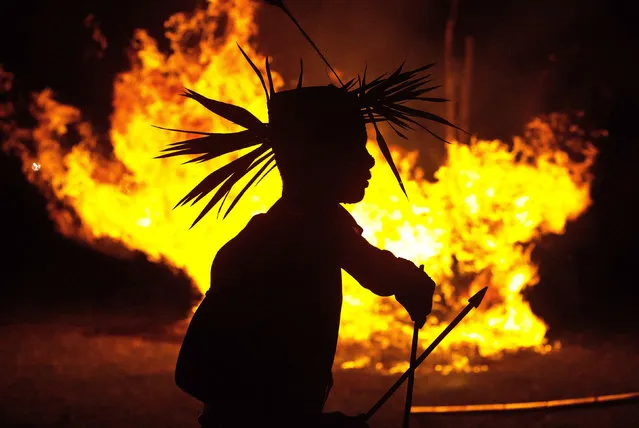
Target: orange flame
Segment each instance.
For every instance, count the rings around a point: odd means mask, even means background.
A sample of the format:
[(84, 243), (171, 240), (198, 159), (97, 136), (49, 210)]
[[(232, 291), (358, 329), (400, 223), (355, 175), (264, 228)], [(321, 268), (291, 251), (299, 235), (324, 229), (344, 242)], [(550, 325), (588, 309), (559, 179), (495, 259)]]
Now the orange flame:
[[(94, 244), (106, 237), (145, 252), (151, 261), (161, 261), (186, 271), (203, 292), (208, 288), (210, 263), (216, 252), (246, 224), (250, 217), (269, 208), (282, 192), (279, 176), (272, 174), (241, 202), (223, 223), (210, 216), (188, 232), (197, 210), (171, 210), (178, 199), (212, 169), (230, 160), (232, 156), (205, 163), (179, 167), (174, 160), (152, 159), (165, 145), (178, 139), (175, 134), (151, 128), (151, 124), (184, 129), (231, 131), (232, 127), (196, 104), (176, 96), (185, 86), (210, 97), (246, 107), (264, 122), (267, 117), (264, 91), (234, 43), (241, 44), (258, 65), (266, 59), (252, 48), (248, 39), (258, 32), (254, 23), (255, 3), (247, 0), (210, 0), (208, 7), (190, 14), (178, 13), (165, 22), (171, 54), (160, 53), (156, 43), (143, 29), (135, 32), (132, 69), (117, 76), (114, 85), (114, 110), (109, 137), (114, 151), (107, 154), (77, 108), (58, 103), (49, 89), (36, 95), (32, 112), (39, 122), (30, 134), (36, 148), (35, 155), (14, 142), (23, 134), (15, 132), (12, 147), (20, 151), (28, 178), (51, 196), (50, 214), (63, 234)], [(524, 138), (515, 138), (512, 147), (500, 141), (473, 140), (470, 145), (448, 144), (448, 159), (436, 173), (437, 183), (428, 183), (416, 163), (418, 153), (392, 148), (411, 200), (402, 198), (392, 174), (373, 144), (368, 146), (378, 162), (364, 202), (348, 208), (365, 230), (365, 236), (371, 243), (424, 266), (439, 285), (432, 314), (421, 336), (434, 338), (451, 315), (465, 304), (465, 299), (487, 284), (490, 288), (483, 306), (458, 327), (440, 347), (438, 370), (446, 373), (452, 370), (480, 371), (486, 366), (471, 366), (470, 358), (499, 356), (503, 351), (529, 348), (545, 353), (551, 349), (545, 338), (546, 325), (534, 315), (520, 292), (538, 282), (537, 268), (530, 258), (535, 242), (546, 233), (563, 233), (566, 222), (579, 216), (590, 205), (589, 190), (592, 177), (588, 172), (597, 152), (582, 136), (563, 141), (553, 133), (569, 126), (563, 116), (552, 115), (548, 120), (536, 119), (528, 125)], [(344, 303), (337, 363), (343, 368), (368, 367), (393, 371), (403, 369), (412, 328), (404, 311), (393, 299), (376, 297), (344, 275)], [(63, 149), (61, 142), (74, 129), (81, 139), (70, 149)], [(581, 160), (573, 160), (561, 144), (582, 155)], [(283, 87), (283, 78), (274, 72), (275, 89)]]

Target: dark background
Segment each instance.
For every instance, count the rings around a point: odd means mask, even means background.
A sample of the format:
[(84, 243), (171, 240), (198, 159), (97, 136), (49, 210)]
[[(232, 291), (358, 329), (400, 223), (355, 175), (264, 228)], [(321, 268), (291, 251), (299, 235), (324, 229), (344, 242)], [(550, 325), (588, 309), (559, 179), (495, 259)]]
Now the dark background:
[[(634, 307), (636, 250), (639, 170), (636, 130), (639, 97), (636, 25), (638, 16), (629, 2), (599, 0), (587, 1), (566, 0), (523, 2), (501, 0), (461, 1), (456, 33), (460, 55), (464, 35), (475, 36), (475, 68), (470, 130), (481, 137), (507, 139), (522, 132), (523, 126), (534, 114), (555, 111), (585, 110), (584, 127), (609, 129), (609, 137), (595, 142), (600, 150), (592, 190), (594, 205), (579, 219), (569, 225), (565, 235), (544, 238), (533, 255), (541, 265), (541, 283), (528, 293), (534, 311), (549, 322), (552, 334), (567, 331), (632, 332), (638, 325)], [(0, 158), (0, 203), (3, 256), (0, 260), (3, 312), (9, 318), (27, 310), (29, 316), (48, 310), (142, 310), (178, 318), (187, 311), (194, 297), (187, 278), (161, 265), (148, 263), (141, 252), (119, 260), (58, 236), (47, 216), (45, 199), (22, 177), (18, 160), (1, 153)], [(0, 64), (16, 75), (11, 96), (19, 110), (27, 105), (29, 92), (51, 87), (61, 102), (78, 106), (99, 131), (107, 132), (110, 112), (113, 75), (129, 68), (127, 50), (134, 28), (144, 28), (161, 39), (163, 21), (177, 11), (189, 11), (202, 2), (178, 0), (140, 1), (71, 1), (64, 2), (20, 1), (5, 7), (0, 28)], [(358, 72), (366, 63), (373, 74), (391, 69), (405, 59), (408, 63), (441, 62), (444, 29), (449, 3), (443, 0), (377, 1), (288, 1), (289, 6), (335, 65), (348, 72)], [(288, 81), (297, 78), (299, 55), (305, 58), (307, 81), (325, 83), (325, 71), (292, 25), (273, 9), (263, 9), (259, 14), (259, 48), (276, 59), (274, 66)], [(92, 12), (109, 42), (103, 55), (82, 20)], [(442, 78), (441, 65), (434, 72)]]

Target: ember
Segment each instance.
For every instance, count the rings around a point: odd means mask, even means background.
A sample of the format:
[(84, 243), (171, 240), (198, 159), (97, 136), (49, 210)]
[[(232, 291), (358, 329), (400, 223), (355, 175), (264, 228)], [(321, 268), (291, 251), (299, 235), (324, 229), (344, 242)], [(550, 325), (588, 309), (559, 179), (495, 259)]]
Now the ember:
[[(281, 193), (279, 176), (271, 173), (223, 222), (208, 218), (187, 232), (197, 210), (171, 209), (185, 191), (217, 165), (195, 165), (179, 170), (179, 175), (167, 174), (166, 166), (175, 161), (152, 159), (169, 143), (181, 137), (150, 127), (155, 124), (171, 128), (226, 132), (232, 128), (197, 105), (178, 96), (185, 86), (207, 96), (245, 106), (260, 119), (267, 120), (262, 87), (236, 47), (237, 41), (259, 65), (266, 59), (248, 43), (258, 30), (253, 20), (257, 3), (247, 0), (210, 0), (207, 9), (173, 15), (164, 23), (172, 51), (165, 55), (145, 30), (138, 30), (133, 39), (134, 55), (131, 70), (118, 75), (114, 83), (114, 108), (109, 136), (114, 150), (111, 156), (98, 149), (98, 139), (78, 108), (58, 103), (49, 89), (36, 95), (32, 110), (39, 124), (31, 131), (35, 154), (17, 145), (18, 133), (10, 144), (21, 152), (25, 173), (34, 184), (68, 206), (67, 211), (52, 203), (49, 212), (63, 234), (94, 244), (105, 237), (120, 241), (131, 249), (144, 251), (152, 261), (163, 261), (187, 272), (202, 291), (208, 289), (210, 264), (213, 254), (242, 228), (252, 215), (267, 210)], [(542, 235), (563, 233), (566, 222), (579, 216), (590, 205), (590, 169), (597, 152), (563, 116), (554, 115), (528, 123), (524, 137), (508, 143), (473, 139), (469, 145), (449, 144), (447, 160), (436, 173), (436, 183), (427, 182), (417, 163), (418, 153), (394, 147), (392, 151), (411, 200), (405, 200), (375, 144), (369, 146), (378, 163), (364, 202), (349, 208), (372, 244), (423, 265), (438, 284), (434, 310), (421, 335), (425, 342), (438, 334), (445, 322), (465, 304), (467, 298), (485, 286), (490, 287), (483, 307), (461, 324), (440, 347), (437, 371), (483, 371), (485, 366), (473, 365), (473, 356), (494, 357), (508, 350), (531, 348), (544, 354), (553, 348), (545, 339), (546, 325), (533, 314), (521, 291), (538, 283), (537, 268), (530, 257), (536, 243)], [(340, 348), (336, 362), (344, 369), (366, 367), (393, 372), (403, 371), (412, 330), (411, 321), (395, 301), (376, 297), (345, 275)], [(73, 134), (80, 138), (70, 150), (61, 144)], [(275, 89), (283, 87), (283, 77), (273, 72)], [(77, 224), (69, 213), (75, 212), (83, 223)], [(48, 167), (35, 169), (36, 159)], [(567, 129), (572, 137), (562, 138)]]

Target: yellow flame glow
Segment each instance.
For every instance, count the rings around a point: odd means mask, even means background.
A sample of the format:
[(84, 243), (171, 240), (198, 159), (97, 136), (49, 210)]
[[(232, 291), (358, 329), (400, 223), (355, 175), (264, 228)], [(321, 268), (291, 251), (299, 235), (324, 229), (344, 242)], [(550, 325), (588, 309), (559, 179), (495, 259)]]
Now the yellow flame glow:
[[(281, 183), (277, 174), (272, 174), (247, 196), (224, 222), (208, 217), (190, 231), (186, 230), (199, 210), (184, 208), (172, 211), (174, 204), (209, 172), (234, 157), (181, 167), (176, 160), (152, 159), (169, 143), (180, 139), (174, 133), (153, 129), (150, 124), (186, 129), (229, 131), (235, 129), (196, 104), (177, 96), (185, 86), (212, 98), (244, 106), (262, 120), (267, 121), (265, 98), (260, 83), (235, 46), (237, 41), (257, 64), (264, 64), (265, 58), (250, 45), (249, 38), (258, 32), (254, 22), (255, 2), (244, 0), (211, 0), (206, 9), (174, 15), (166, 21), (166, 34), (172, 49), (170, 54), (161, 53), (155, 41), (143, 30), (136, 31), (133, 43), (135, 53), (131, 70), (118, 75), (114, 83), (114, 108), (109, 136), (114, 153), (105, 155), (90, 124), (83, 121), (80, 110), (57, 102), (49, 89), (36, 95), (32, 108), (39, 125), (29, 133), (36, 146), (36, 154), (20, 148), (27, 177), (51, 195), (51, 200), (63, 201), (71, 209), (50, 208), (50, 214), (63, 234), (94, 244), (104, 236), (145, 252), (151, 261), (161, 261), (185, 270), (203, 292), (208, 288), (210, 262), (220, 247), (236, 234), (254, 214), (266, 211), (280, 195)], [(363, 203), (348, 207), (365, 231), (368, 241), (425, 267), (438, 285), (433, 311), (421, 336), (433, 339), (445, 323), (466, 303), (465, 299), (486, 285), (490, 287), (481, 309), (471, 314), (442, 345), (436, 370), (445, 373), (455, 370), (474, 372), (485, 370), (483, 365), (471, 366), (471, 358), (497, 356), (504, 351), (530, 347), (541, 353), (550, 351), (545, 338), (546, 325), (534, 315), (520, 292), (540, 280), (530, 254), (542, 234), (563, 232), (566, 222), (577, 217), (588, 207), (591, 176), (587, 173), (597, 153), (583, 138), (569, 141), (584, 157), (576, 162), (562, 149), (554, 132), (569, 126), (562, 116), (552, 116), (547, 120), (536, 119), (527, 126), (524, 138), (515, 138), (511, 145), (498, 141), (473, 140), (470, 145), (449, 144), (446, 161), (436, 173), (436, 183), (426, 181), (416, 163), (418, 153), (391, 148), (404, 180), (411, 202), (401, 196), (394, 177), (373, 144), (368, 145), (376, 160), (372, 181)], [(337, 362), (343, 368), (369, 367), (394, 372), (403, 369), (412, 328), (404, 311), (393, 299), (374, 296), (344, 274), (344, 304)], [(64, 149), (60, 142), (73, 128), (81, 140), (70, 149)], [(274, 72), (275, 89), (283, 87), (283, 78)], [(81, 224), (70, 214), (76, 212)]]

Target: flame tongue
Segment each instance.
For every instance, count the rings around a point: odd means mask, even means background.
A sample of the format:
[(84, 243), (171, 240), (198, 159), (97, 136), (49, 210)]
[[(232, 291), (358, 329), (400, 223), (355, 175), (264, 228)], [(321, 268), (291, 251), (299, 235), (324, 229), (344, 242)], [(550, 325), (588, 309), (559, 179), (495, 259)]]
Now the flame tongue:
[[(186, 231), (197, 212), (193, 209), (172, 210), (173, 205), (210, 170), (230, 160), (232, 156), (182, 167), (173, 160), (153, 160), (160, 150), (180, 136), (152, 128), (151, 124), (175, 128), (223, 132), (236, 130), (204, 109), (177, 96), (185, 86), (216, 99), (244, 106), (264, 122), (268, 118), (262, 87), (236, 48), (237, 41), (259, 65), (265, 58), (249, 47), (248, 39), (257, 32), (253, 19), (256, 5), (250, 0), (210, 1), (206, 10), (172, 16), (165, 24), (173, 53), (166, 55), (159, 51), (155, 41), (140, 29), (134, 36), (135, 55), (131, 71), (120, 74), (114, 82), (114, 107), (110, 135), (114, 156), (109, 160), (97, 154), (97, 141), (90, 124), (82, 121), (79, 109), (57, 103), (48, 89), (36, 97), (33, 111), (39, 125), (30, 133), (36, 148), (35, 157), (22, 150), (26, 176), (55, 199), (66, 203), (69, 211), (50, 204), (50, 214), (63, 234), (92, 243), (105, 236), (147, 253), (150, 260), (163, 261), (186, 271), (202, 291), (208, 288), (210, 262), (217, 251), (244, 226), (253, 214), (267, 210), (279, 196), (282, 187), (277, 174), (270, 175), (236, 207), (234, 213), (221, 223), (211, 216), (197, 225), (197, 230)], [(545, 340), (546, 325), (532, 313), (520, 291), (537, 283), (537, 269), (530, 257), (536, 241), (546, 233), (562, 233), (567, 221), (576, 217), (589, 206), (589, 170), (596, 151), (580, 137), (561, 142), (552, 130), (569, 127), (562, 116), (551, 116), (548, 121), (537, 119), (529, 124), (525, 138), (515, 138), (512, 148), (500, 141), (474, 141), (469, 145), (449, 144), (447, 161), (436, 174), (437, 183), (428, 183), (415, 165), (418, 153), (392, 149), (410, 198), (410, 205), (397, 191), (397, 182), (373, 144), (369, 146), (378, 163), (364, 202), (349, 208), (363, 228), (368, 241), (424, 266), (439, 285), (433, 309), (422, 337), (436, 336), (444, 322), (462, 306), (467, 298), (486, 286), (491, 286), (483, 306), (451, 333), (440, 349), (441, 370), (470, 370), (469, 355), (495, 356), (506, 350), (531, 347), (542, 353), (550, 349)], [(336, 361), (344, 368), (371, 366), (381, 369), (402, 370), (411, 335), (411, 321), (393, 299), (378, 298), (360, 287), (345, 273), (340, 352)], [(70, 151), (62, 148), (61, 141), (74, 127), (81, 139)], [(578, 163), (559, 147), (560, 142), (578, 150), (583, 157)], [(276, 90), (283, 86), (282, 77), (273, 72)], [(24, 132), (13, 134), (14, 143)], [(82, 220), (78, 224), (71, 211)]]

